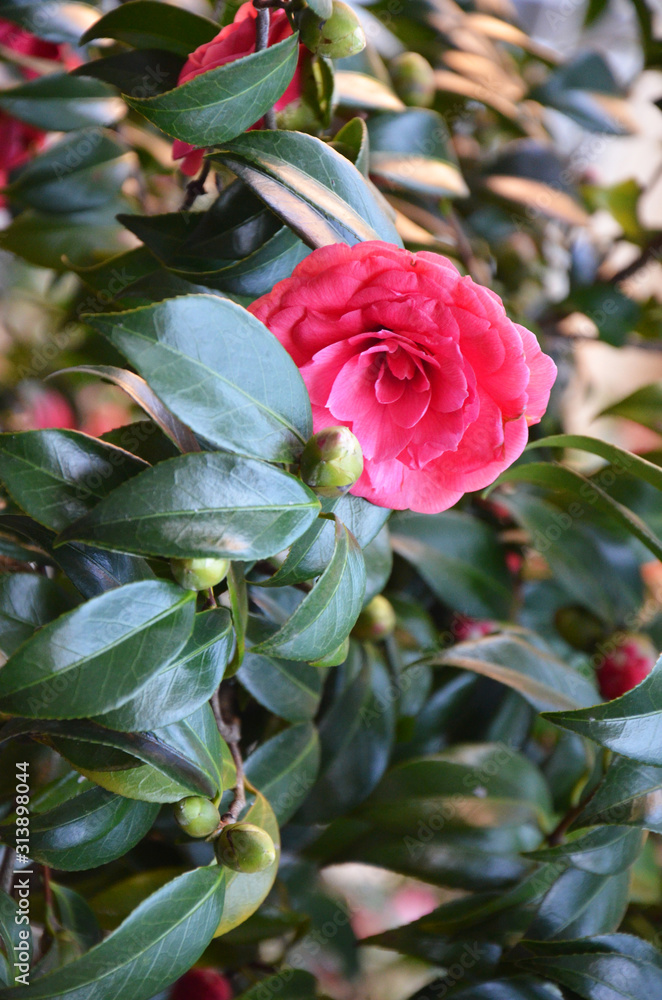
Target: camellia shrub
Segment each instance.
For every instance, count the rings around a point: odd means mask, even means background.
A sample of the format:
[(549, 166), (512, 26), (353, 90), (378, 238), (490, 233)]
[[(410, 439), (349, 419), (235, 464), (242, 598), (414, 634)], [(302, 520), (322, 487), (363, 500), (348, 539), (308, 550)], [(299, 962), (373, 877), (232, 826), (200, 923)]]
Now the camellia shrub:
[[(387, 1000), (649, 1000), (661, 996), (662, 668), (655, 664), (662, 641), (660, 387), (655, 382), (612, 402), (613, 429), (625, 417), (636, 450), (566, 428), (562, 406), (578, 343), (598, 339), (618, 366), (621, 348), (658, 349), (661, 306), (641, 276), (659, 265), (661, 238), (642, 222), (637, 181), (602, 187), (582, 152), (634, 129), (625, 88), (596, 49), (554, 50), (524, 33), (507, 2), (264, 0), (242, 3), (0, 1), (0, 170), (4, 198), (0, 469), (0, 1000), (303, 1000), (379, 996)], [(645, 0), (632, 0), (642, 66), (660, 68), (662, 47)], [(582, 13), (594, 32), (611, 16), (608, 2), (595, 0)], [(372, 900), (371, 870), (404, 908)], [(343, 897), (337, 873), (353, 873), (354, 888)]]

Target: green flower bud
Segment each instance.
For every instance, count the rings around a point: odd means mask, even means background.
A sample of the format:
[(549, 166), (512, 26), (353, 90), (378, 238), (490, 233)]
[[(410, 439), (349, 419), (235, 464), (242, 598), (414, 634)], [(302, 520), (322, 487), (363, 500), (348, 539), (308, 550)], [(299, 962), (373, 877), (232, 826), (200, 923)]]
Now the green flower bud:
[(301, 479), (320, 495), (326, 497), (336, 497), (346, 492), (359, 478), (363, 471), (363, 458), (360, 444), (350, 429), (344, 426), (336, 426), (321, 430), (308, 441), (302, 455), (300, 469)]
[(179, 826), (192, 838), (203, 838), (212, 834), (217, 828), (220, 820), (219, 811), (213, 802), (200, 796), (190, 796), (179, 801), (174, 808), (174, 815)]
[(428, 107), (432, 104), (436, 90), (434, 70), (428, 61), (421, 55), (415, 52), (405, 52), (396, 57), (390, 64), (390, 71), (395, 91), (405, 104), (416, 107)]
[(208, 589), (215, 586), (225, 578), (230, 566), (229, 559), (204, 558), (194, 559), (171, 559), (171, 568), (173, 575), (177, 581), (184, 589), (196, 591)]
[(355, 637), (364, 641), (378, 641), (387, 638), (393, 633), (396, 623), (396, 616), (392, 604), (382, 595), (376, 595), (362, 611), (352, 632)]
[(558, 632), (567, 643), (574, 648), (586, 652), (592, 652), (599, 643), (605, 638), (606, 630), (601, 620), (581, 606), (572, 605), (560, 608), (556, 613), (555, 621)]
[(366, 45), (366, 39), (364, 31), (357, 16), (351, 8), (341, 0), (334, 0), (332, 14), (326, 19), (322, 18), (311, 9), (307, 7), (296, 16), (301, 40), (311, 52), (330, 58), (335, 59), (350, 57), (362, 51)]
[(215, 854), (219, 863), (235, 871), (247, 874), (259, 873), (272, 865), (276, 858), (276, 851), (272, 838), (265, 830), (251, 823), (242, 822), (226, 826), (214, 843)]
[(315, 661), (311, 661), (311, 665), (315, 667), (330, 667), (339, 665), (345, 662), (349, 654), (350, 642), (349, 635), (338, 648), (320, 659)]

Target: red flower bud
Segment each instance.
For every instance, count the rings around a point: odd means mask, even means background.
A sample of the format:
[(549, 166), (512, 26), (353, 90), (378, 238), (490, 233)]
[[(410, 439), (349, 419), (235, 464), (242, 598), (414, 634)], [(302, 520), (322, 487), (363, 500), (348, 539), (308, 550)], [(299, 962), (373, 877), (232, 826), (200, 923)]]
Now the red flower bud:
[(170, 996), (170, 1000), (232, 1000), (233, 992), (229, 982), (223, 975), (212, 969), (203, 969), (193, 968), (175, 983)]
[(605, 700), (614, 700), (638, 685), (649, 675), (657, 660), (657, 653), (651, 642), (646, 636), (638, 634), (623, 634), (613, 649), (605, 653), (597, 668), (597, 676), (600, 693)]

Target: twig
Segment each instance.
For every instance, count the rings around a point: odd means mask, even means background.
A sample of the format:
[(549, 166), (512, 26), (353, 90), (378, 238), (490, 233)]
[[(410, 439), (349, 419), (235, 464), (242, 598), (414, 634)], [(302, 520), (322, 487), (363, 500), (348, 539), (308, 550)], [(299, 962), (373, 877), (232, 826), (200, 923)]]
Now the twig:
[[(270, 12), (268, 8), (263, 8), (259, 6), (259, 0), (254, 1), (254, 6), (257, 12), (256, 27), (256, 53), (265, 50), (268, 46), (269, 42), (270, 20)], [(276, 122), (275, 110), (272, 108), (266, 112), (264, 116), (266, 128), (274, 131), (277, 127)]]
[(186, 185), (186, 195), (181, 207), (181, 211), (188, 211), (193, 205), (198, 197), (205, 193), (205, 183), (210, 171), (210, 162), (204, 162), (200, 176), (192, 180)]
[(236, 767), (236, 782), (233, 801), (228, 811), (221, 816), (220, 824), (213, 836), (217, 835), (224, 826), (236, 822), (246, 804), (244, 764), (239, 744), (241, 737), (241, 726), (239, 717), (234, 713), (232, 689), (230, 685), (225, 683), (213, 694), (211, 704), (220, 734), (227, 744)]
[(217, 608), (218, 604), (214, 592), (213, 587), (208, 588), (208, 597), (205, 603), (205, 609), (213, 608)]
[(662, 235), (656, 235), (651, 241), (642, 251), (641, 255), (633, 262), (619, 271), (610, 278), (610, 283), (617, 284), (631, 277), (644, 267), (648, 263), (654, 259), (659, 261), (660, 257), (660, 251), (662, 247)]
[(3, 858), (0, 868), (0, 889), (9, 894), (11, 894), (16, 855), (15, 851), (9, 847), (5, 847)]
[(551, 847), (560, 845), (563, 841), (566, 833), (576, 818), (580, 815), (596, 793), (600, 783), (599, 781), (593, 790), (575, 806), (571, 807), (547, 838), (548, 844)]

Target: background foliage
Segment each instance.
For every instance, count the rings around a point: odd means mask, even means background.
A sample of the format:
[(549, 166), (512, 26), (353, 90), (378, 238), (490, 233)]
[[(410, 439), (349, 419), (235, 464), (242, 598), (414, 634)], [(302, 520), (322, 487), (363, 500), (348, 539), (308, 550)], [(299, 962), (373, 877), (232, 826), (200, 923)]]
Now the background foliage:
[[(297, 42), (292, 39), (194, 80), (184, 98), (174, 87), (187, 54), (232, 20), (237, 5), (200, 3), (195, 10), (150, 0), (105, 4), (1, 0), (0, 16), (78, 54), (72, 67), (42, 60), (27, 80), (24, 59), (3, 45), (2, 112), (55, 137), (7, 179), (1, 376), (5, 432), (0, 438), (0, 650), (3, 890), (0, 896), (0, 998), (160, 998), (196, 962), (221, 969), (244, 1000), (331, 997), (644, 1000), (660, 995), (662, 666), (623, 699), (601, 704), (595, 668), (631, 632), (662, 644), (660, 383), (654, 381), (660, 340), (659, 257), (662, 239), (642, 207), (649, 192), (634, 177), (605, 185), (597, 168), (611, 141), (638, 129), (629, 91), (645, 80), (658, 98), (662, 45), (646, 0), (618, 8), (638, 32), (640, 60), (627, 78), (594, 44), (613, 7), (605, 0), (547, 8), (549, 45), (523, 32), (507, 0), (380, 0), (358, 4), (369, 46), (351, 60), (316, 60), (301, 104), (276, 132), (248, 128), (275, 103), (293, 73)], [(312, 427), (307, 392), (290, 357), (244, 307), (285, 277), (315, 246), (377, 238), (443, 253), (502, 296), (513, 318), (534, 329), (561, 369), (552, 406), (524, 458), (486, 496), (472, 495), (440, 515), (394, 514), (351, 496), (322, 502), (292, 473)], [(172, 804), (191, 794), (231, 801), (236, 769), (209, 702), (220, 684), (223, 697), (239, 718), (249, 792), (247, 816), (281, 844), (280, 860), (258, 876), (211, 866), (212, 847), (186, 838), (174, 821)], [(638, 355), (651, 375), (612, 400), (601, 440), (588, 436), (564, 403), (590, 341), (619, 373)], [(31, 793), (31, 986), (15, 985), (12, 879), (17, 762), (28, 762)], [(223, 555), (234, 565), (210, 602), (172, 582), (169, 558)], [(404, 50), (422, 53), (435, 69), (431, 107), (407, 106), (397, 94), (393, 60)], [(212, 148), (206, 192), (186, 188), (171, 159), (171, 137)], [(384, 642), (352, 631), (362, 606), (384, 591), (396, 611), (396, 629)], [(585, 22), (584, 45), (552, 47), (568, 20)]]

